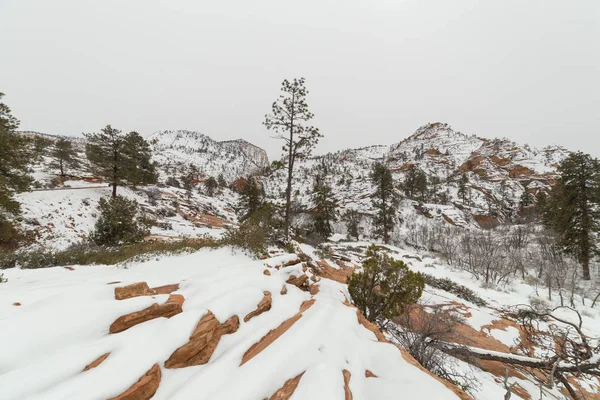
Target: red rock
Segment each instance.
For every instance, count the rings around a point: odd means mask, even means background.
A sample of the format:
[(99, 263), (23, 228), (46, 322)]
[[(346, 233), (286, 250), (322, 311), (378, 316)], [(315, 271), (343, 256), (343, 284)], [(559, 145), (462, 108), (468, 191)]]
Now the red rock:
[(115, 299), (118, 300), (122, 300), (140, 296), (148, 296), (156, 294), (152, 289), (150, 289), (146, 282), (139, 282), (133, 284), (122, 287), (118, 287), (114, 289)]
[(115, 299), (119, 300), (123, 300), (135, 297), (144, 296), (151, 296), (159, 294), (169, 294), (179, 289), (179, 284), (172, 284), (160, 286), (159, 287), (149, 288), (147, 282), (140, 282), (122, 287), (115, 288)]
[(202, 365), (208, 363), (221, 338), (225, 334), (230, 334), (236, 332), (239, 327), (239, 320), (237, 316), (233, 316), (222, 324), (220, 324), (212, 312), (209, 311), (206, 315), (202, 317), (190, 337), (189, 342), (177, 349), (173, 353), (165, 363), (165, 368), (182, 368), (197, 365)]
[(311, 284), (309, 288), (309, 293), (312, 295), (316, 295), (319, 291), (319, 286), (316, 284)]
[(294, 323), (298, 321), (302, 317), (302, 313), (312, 306), (316, 300), (312, 299), (304, 302), (301, 304), (300, 311), (295, 316), (288, 319), (282, 323), (276, 328), (270, 331), (258, 342), (251, 346), (244, 354), (240, 366), (246, 363), (260, 353), (292, 327)]
[(11, 305), (16, 306), (20, 306), (23, 305), (19, 302), (15, 302)]
[(270, 276), (271, 274), (269, 270), (264, 270), (263, 273), (265, 275)]
[(185, 299), (182, 295), (172, 294), (167, 301), (167, 302), (161, 305), (154, 304), (143, 310), (131, 313), (120, 317), (112, 323), (109, 329), (109, 333), (116, 333), (124, 331), (138, 324), (160, 317), (170, 318), (182, 312), (182, 305)]
[(245, 316), (244, 321), (245, 322), (247, 322), (254, 317), (259, 315), (271, 309), (272, 301), (271, 293), (266, 291), (265, 290), (263, 299), (261, 300), (257, 306), (257, 309), (251, 312)]
[(351, 391), (349, 387), (349, 382), (351, 377), (351, 373), (347, 370), (345, 369), (343, 370), (344, 386), (345, 400), (353, 400), (353, 396)]
[(288, 400), (292, 396), (298, 385), (300, 380), (305, 372), (302, 373), (293, 378), (287, 380), (282, 387), (273, 394), (268, 400)]
[(82, 372), (84, 372), (94, 368), (101, 364), (110, 354), (110, 352), (109, 352), (102, 355), (92, 362), (85, 367)]
[(152, 398), (156, 392), (160, 384), (162, 374), (158, 364), (154, 364), (150, 370), (146, 372), (143, 376), (126, 391), (120, 395), (108, 400), (148, 400)]
[(154, 294), (170, 294), (175, 291), (179, 289), (179, 284), (168, 284), (170, 285), (165, 285), (157, 287), (155, 287), (151, 289), (156, 293)]
[(281, 264), (281, 267), (293, 266), (294, 265), (301, 263), (301, 260), (299, 258), (295, 258), (297, 259), (291, 260), (289, 261)]
[(287, 292), (287, 286), (284, 284), (280, 292), (281, 295), (283, 295), (287, 294), (288, 290)]
[(121, 281), (114, 281), (107, 283), (107, 285), (111, 285), (121, 283)]
[(298, 277), (294, 276), (296, 275), (291, 275), (287, 281), (286, 282), (288, 283), (296, 286), (302, 290), (307, 291), (308, 289), (308, 276), (305, 274), (303, 274)]
[(366, 370), (365, 373), (365, 377), (368, 378), (372, 377), (374, 378), (378, 378), (377, 374), (376, 376), (372, 371), (369, 370)]

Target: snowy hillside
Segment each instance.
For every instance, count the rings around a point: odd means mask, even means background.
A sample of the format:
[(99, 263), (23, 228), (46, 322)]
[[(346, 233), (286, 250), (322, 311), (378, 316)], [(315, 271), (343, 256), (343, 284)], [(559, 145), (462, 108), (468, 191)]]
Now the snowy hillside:
[[(318, 277), (293, 255), (276, 256), (267, 260), (256, 261), (227, 248), (121, 266), (75, 266), (71, 269), (53, 268), (42, 270), (8, 270), (0, 292), (0, 310), (2, 354), (0, 361), (0, 399), (12, 400), (19, 399), (218, 399), (397, 399), (399, 395), (411, 398), (456, 399), (458, 389), (445, 385), (418, 367), (411, 357), (383, 339), (379, 331), (363, 319), (349, 303), (346, 286), (325, 277)], [(40, 335), (39, 326), (52, 327)]]
[(156, 132), (146, 139), (152, 144), (154, 160), (158, 162), (160, 170), (165, 171), (168, 177), (171, 170), (179, 170), (190, 165), (195, 165), (204, 176), (216, 177), (222, 174), (227, 182), (231, 182), (238, 178), (257, 172), (269, 164), (268, 158), (265, 151), (244, 140), (239, 140), (218, 142), (205, 135), (197, 132), (179, 130)]
[[(447, 124), (436, 123), (423, 126), (412, 135), (392, 146), (374, 146), (353, 150), (345, 150), (311, 158), (297, 163), (295, 175), (295, 190), (293, 194), (296, 204), (307, 211), (312, 207), (311, 194), (315, 176), (319, 173), (332, 188), (334, 197), (342, 209), (356, 209), (367, 214), (372, 212), (370, 195), (373, 191), (369, 175), (374, 162), (385, 162), (392, 171), (397, 187), (401, 194), (408, 169), (414, 166), (426, 174), (429, 186), (428, 203), (443, 206), (460, 220), (479, 228), (478, 216), (492, 216), (497, 223), (505, 221), (515, 215), (519, 207), (519, 200), (525, 189), (534, 195), (540, 190), (548, 190), (556, 176), (556, 166), (569, 152), (562, 147), (553, 146), (537, 149), (504, 139), (489, 140), (456, 132)], [(281, 170), (274, 173), (275, 179), (265, 179), (265, 187), (270, 198), (281, 199), (285, 190), (285, 171)], [(466, 177), (468, 197), (465, 202), (458, 196), (458, 181), (464, 173)]]

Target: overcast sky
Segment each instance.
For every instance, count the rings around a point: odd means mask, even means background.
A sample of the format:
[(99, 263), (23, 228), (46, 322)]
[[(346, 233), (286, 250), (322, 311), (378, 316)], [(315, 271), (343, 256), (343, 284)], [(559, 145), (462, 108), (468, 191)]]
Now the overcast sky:
[(0, 0), (0, 91), (25, 130), (74, 135), (98, 130), (108, 123), (125, 131), (136, 130), (144, 135), (162, 129), (195, 129), (218, 140), (243, 138), (268, 150), (270, 158), (279, 154), (280, 145), (261, 124), (284, 79), (304, 76), (309, 90), (308, 104), (316, 116), (314, 122), (324, 135), (316, 150), (317, 154), (344, 148), (399, 142), (427, 122), (446, 122), (460, 132), (487, 137), (504, 137), (538, 146), (558, 144), (600, 156), (600, 0), (335, 0), (210, 0)]

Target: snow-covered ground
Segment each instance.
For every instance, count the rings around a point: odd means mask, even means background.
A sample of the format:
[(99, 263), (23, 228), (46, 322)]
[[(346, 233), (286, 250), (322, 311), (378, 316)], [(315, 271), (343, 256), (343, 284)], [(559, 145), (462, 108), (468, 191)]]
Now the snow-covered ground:
[[(229, 247), (119, 266), (74, 266), (72, 270), (60, 267), (38, 270), (7, 270), (4, 275), (9, 281), (0, 285), (0, 399), (105, 399), (122, 394), (157, 363), (160, 369), (158, 389), (152, 399), (261, 399), (270, 397), (290, 380), (301, 375), (292, 399), (345, 399), (345, 390), (350, 390), (354, 399), (396, 399), (400, 397), (442, 399), (456, 398), (455, 394), (441, 383), (406, 360), (394, 345), (377, 341), (375, 334), (360, 323), (355, 309), (345, 304), (347, 293), (345, 285), (323, 278), (317, 284), (320, 290), (314, 296), (286, 282), (291, 275), (300, 276), (303, 272), (302, 264), (273, 268), (295, 259), (294, 255), (285, 255), (258, 262)], [(179, 348), (187, 343), (197, 324), (210, 310), (221, 324), (237, 315), (240, 327), (232, 333), (223, 335), (206, 364), (173, 369), (166, 368), (164, 363)], [(169, 318), (155, 318), (118, 333), (109, 333), (109, 326), (121, 316), (142, 310), (154, 304), (162, 305), (174, 294), (182, 295), (184, 300), (181, 312)], [(173, 284), (180, 285), (171, 295), (163, 294), (134, 297), (124, 300), (115, 300), (115, 288), (145, 281), (151, 287)], [(243, 317), (256, 309), (266, 291), (272, 296), (271, 308), (246, 322)], [(294, 321), (281, 335), (257, 350), (252, 348), (271, 331), (280, 332), (289, 321)], [(96, 367), (83, 372), (85, 366), (107, 353), (111, 354)], [(367, 377), (368, 371), (377, 377)]]

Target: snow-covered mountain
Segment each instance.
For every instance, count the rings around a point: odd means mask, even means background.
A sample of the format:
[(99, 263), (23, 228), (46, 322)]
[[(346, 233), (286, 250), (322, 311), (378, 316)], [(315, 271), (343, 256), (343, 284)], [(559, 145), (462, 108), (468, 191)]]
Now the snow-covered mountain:
[(175, 131), (165, 131), (157, 132), (148, 137), (153, 149), (153, 159), (159, 163), (160, 169), (167, 170), (173, 168), (180, 170), (192, 165), (198, 168), (203, 175), (216, 177), (222, 174), (227, 182), (255, 173), (268, 166), (269, 162), (266, 152), (262, 149), (242, 139), (221, 142), (216, 141), (205, 135), (194, 131), (177, 130)]
[[(369, 175), (374, 162), (382, 162), (388, 165), (392, 172), (398, 189), (402, 191), (407, 172), (413, 166), (425, 173), (429, 184), (429, 193), (425, 203), (455, 207), (455, 214), (462, 214), (460, 218), (476, 224), (477, 215), (491, 216), (497, 224), (514, 217), (519, 208), (519, 201), (525, 189), (535, 195), (540, 189), (547, 190), (556, 178), (556, 166), (569, 152), (562, 147), (550, 146), (540, 149), (518, 144), (507, 139), (486, 139), (454, 131), (448, 124), (432, 123), (419, 128), (411, 135), (398, 143), (387, 146), (377, 145), (359, 149), (350, 149), (311, 158), (297, 163), (295, 175), (295, 201), (301, 208), (308, 209), (312, 206), (310, 198), (315, 176), (319, 173), (333, 189), (334, 196), (342, 209), (353, 208), (367, 213), (371, 211), (371, 201), (370, 196), (373, 190)], [(274, 198), (280, 198), (285, 189), (285, 171), (281, 170), (274, 173), (275, 179), (265, 179), (268, 194)], [(467, 180), (468, 198), (463, 201), (458, 194), (458, 182), (464, 173)]]

